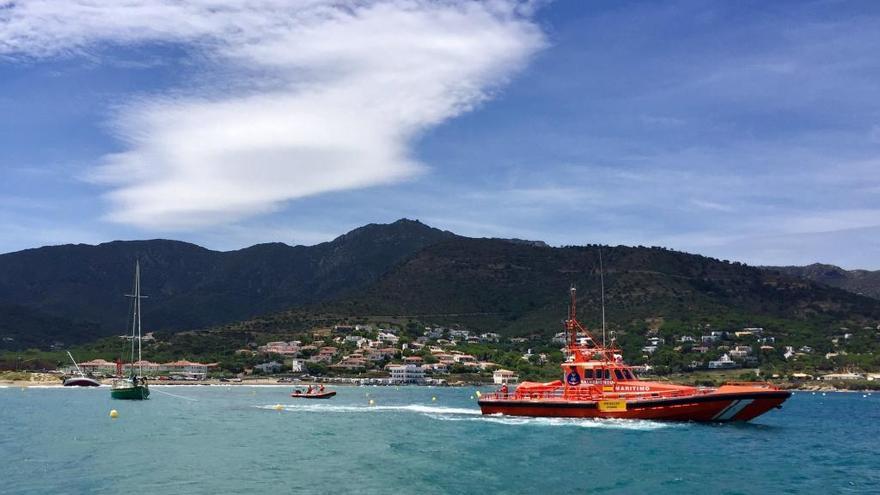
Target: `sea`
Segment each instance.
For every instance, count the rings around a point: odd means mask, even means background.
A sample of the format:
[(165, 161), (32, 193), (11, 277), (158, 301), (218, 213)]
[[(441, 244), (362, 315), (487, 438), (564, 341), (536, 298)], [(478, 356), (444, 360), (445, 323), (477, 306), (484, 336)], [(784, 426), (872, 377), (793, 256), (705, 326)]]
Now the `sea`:
[(797, 393), (781, 408), (745, 424), (708, 424), (618, 420), (575, 420), (482, 416), (476, 403), (476, 388), (384, 387), (339, 387), (337, 396), (328, 400), (290, 399), (291, 386), (231, 386), (152, 386), (151, 399), (141, 402), (111, 400), (108, 388), (0, 388), (0, 494), (222, 494), (231, 493), (486, 494), (669, 493), (673, 494), (880, 493), (880, 393)]

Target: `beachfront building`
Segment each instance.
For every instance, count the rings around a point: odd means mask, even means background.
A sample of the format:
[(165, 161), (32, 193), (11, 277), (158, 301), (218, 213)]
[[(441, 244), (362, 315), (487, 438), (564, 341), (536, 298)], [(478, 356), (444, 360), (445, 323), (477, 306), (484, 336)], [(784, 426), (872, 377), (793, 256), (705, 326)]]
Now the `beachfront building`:
[(391, 374), (391, 382), (397, 384), (420, 384), (424, 383), (425, 379), (424, 371), (422, 366), (414, 364), (406, 364), (404, 365), (391, 365), (387, 367), (388, 370)]
[(291, 368), (291, 372), (296, 373), (301, 373), (306, 370), (305, 365), (305, 359), (292, 359)]
[(272, 374), (276, 373), (281, 372), (283, 368), (283, 364), (279, 362), (275, 361), (264, 363), (254, 366), (254, 370), (260, 372), (264, 374)]
[(859, 380), (864, 379), (864, 376), (860, 374), (849, 372), (845, 373), (837, 373), (827, 374), (820, 377), (821, 380)]
[(96, 359), (78, 364), (84, 373), (115, 373), (116, 369), (116, 364), (113, 362), (107, 361), (103, 359)]
[(160, 370), (173, 374), (181, 375), (186, 377), (198, 379), (205, 379), (209, 368), (214, 368), (218, 366), (218, 363), (213, 363), (205, 364), (196, 362), (192, 362), (184, 360), (171, 362), (160, 365)]
[(140, 361), (137, 361), (132, 364), (127, 363), (123, 365), (124, 374), (129, 374), (132, 368), (145, 375), (151, 376), (156, 375), (163, 369), (161, 364), (143, 360)]
[(493, 384), (500, 385), (512, 383), (516, 383), (518, 379), (517, 375), (512, 371), (504, 369), (500, 369), (493, 372)]

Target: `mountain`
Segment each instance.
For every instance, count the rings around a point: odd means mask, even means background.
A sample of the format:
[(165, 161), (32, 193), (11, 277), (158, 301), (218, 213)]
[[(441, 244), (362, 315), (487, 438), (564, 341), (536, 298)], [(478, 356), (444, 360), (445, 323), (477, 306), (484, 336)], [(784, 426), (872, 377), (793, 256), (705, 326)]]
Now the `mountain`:
[(94, 340), (102, 335), (99, 326), (93, 323), (76, 322), (66, 318), (49, 315), (34, 309), (18, 305), (0, 304), (0, 349), (17, 349), (36, 348), (75, 342), (84, 342)]
[(808, 279), (813, 281), (877, 299), (880, 299), (880, 270), (875, 271), (861, 270), (848, 270), (832, 265), (815, 263), (807, 266), (789, 266), (763, 267), (769, 270), (775, 270), (786, 274)]
[(880, 301), (789, 275), (663, 248), (586, 246), (557, 248), (488, 239), (456, 238), (429, 246), (399, 264), (374, 284), (346, 302), (345, 312), (353, 314), (411, 315), (430, 320), (465, 323), (516, 333), (557, 331), (566, 313), (567, 289), (571, 283), (577, 287), (581, 315), (595, 327), (601, 320), (599, 249), (604, 257), (607, 320), (619, 328), (645, 329), (646, 321), (660, 318), (697, 331), (696, 325), (710, 324), (719, 329), (732, 325), (768, 325), (807, 328), (833, 334), (843, 322), (866, 324), (880, 320)]
[[(0, 321), (13, 321), (25, 309), (33, 310), (32, 321), (53, 317), (69, 320), (71, 325), (93, 328), (91, 332), (106, 335), (124, 333), (129, 303), (123, 295), (131, 288), (134, 263), (139, 258), (142, 268), (144, 293), (149, 296), (144, 309), (146, 330), (180, 330), (205, 327), (248, 318), (300, 305), (331, 299), (371, 284), (396, 263), (433, 243), (452, 238), (454, 234), (429, 227), (417, 221), (403, 219), (391, 224), (371, 224), (354, 230), (331, 241), (311, 246), (291, 246), (280, 243), (262, 244), (231, 252), (212, 251), (189, 243), (167, 240), (117, 241), (96, 245), (66, 245), (45, 247), (0, 255)], [(56, 325), (58, 341), (82, 340), (62, 337), (70, 335), (63, 325)], [(86, 336), (81, 331), (72, 334)]]
[[(633, 347), (644, 345), (640, 336), (649, 327), (698, 335), (708, 328), (724, 329), (761, 325), (791, 343), (827, 342), (845, 326), (856, 332), (875, 327), (880, 319), (880, 301), (776, 270), (769, 270), (656, 247), (588, 246), (551, 247), (535, 241), (462, 237), (406, 219), (388, 225), (370, 224), (328, 242), (309, 247), (272, 243), (229, 252), (213, 251), (182, 242), (164, 240), (112, 242), (95, 246), (81, 245), (53, 246), (0, 255), (0, 322), (17, 310), (21, 329), (33, 329), (32, 341), (71, 343), (95, 335), (122, 334), (127, 312), (126, 288), (130, 287), (134, 259), (142, 261), (144, 293), (150, 296), (144, 312), (146, 330), (189, 330), (228, 325), (232, 328), (284, 332), (308, 326), (310, 315), (397, 316), (424, 323), (457, 324), (509, 334), (556, 333), (566, 312), (568, 286), (576, 285), (581, 318), (595, 329), (601, 320), (600, 249), (604, 260), (605, 295), (608, 325)], [(0, 335), (22, 335), (23, 331), (10, 332), (0, 325)]]

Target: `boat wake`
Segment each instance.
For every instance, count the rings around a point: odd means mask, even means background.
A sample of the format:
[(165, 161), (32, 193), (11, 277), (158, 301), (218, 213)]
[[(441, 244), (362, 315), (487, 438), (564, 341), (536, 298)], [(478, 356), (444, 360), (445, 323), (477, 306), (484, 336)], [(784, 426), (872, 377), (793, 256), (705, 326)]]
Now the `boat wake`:
[(405, 412), (420, 414), (429, 418), (442, 421), (460, 421), (481, 422), (514, 426), (571, 427), (644, 431), (652, 431), (669, 428), (683, 427), (683, 424), (659, 422), (644, 420), (604, 419), (552, 418), (528, 417), (514, 417), (498, 415), (483, 415), (479, 409), (432, 406), (417, 404), (382, 406), (359, 406), (312, 404), (277, 404), (254, 406), (261, 409), (294, 412), (345, 413), (372, 413)]
[[(312, 404), (281, 404), (282, 410), (294, 412), (329, 412), (352, 413), (400, 412), (410, 412), (426, 414), (432, 414), (440, 416), (449, 415), (481, 415), (480, 410), (475, 409), (429, 406), (417, 404), (382, 406), (354, 406), (334, 405)], [(262, 409), (277, 410), (277, 405), (263, 405), (255, 407)]]
[(465, 417), (437, 416), (433, 418), (444, 421), (476, 421), (515, 426), (529, 426), (568, 427), (624, 430), (647, 431), (652, 431), (686, 426), (684, 424), (660, 422), (634, 419), (581, 418), (556, 418), (534, 417), (515, 417), (499, 415), (487, 415), (476, 417)]

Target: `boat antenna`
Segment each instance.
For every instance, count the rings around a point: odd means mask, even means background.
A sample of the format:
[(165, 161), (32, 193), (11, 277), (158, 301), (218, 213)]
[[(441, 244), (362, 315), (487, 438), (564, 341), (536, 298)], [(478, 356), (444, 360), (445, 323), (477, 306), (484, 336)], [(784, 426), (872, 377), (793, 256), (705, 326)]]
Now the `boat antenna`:
[(601, 290), (601, 299), (602, 321), (602, 343), (604, 348), (606, 345), (606, 328), (605, 305), (604, 276), (604, 270), (602, 254), (602, 249), (600, 245), (599, 250), (600, 278)]
[(566, 326), (569, 333), (570, 345), (571, 349), (575, 347), (577, 341), (576, 314), (576, 288), (573, 283), (570, 287), (570, 300), (568, 320), (566, 322)]

